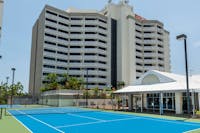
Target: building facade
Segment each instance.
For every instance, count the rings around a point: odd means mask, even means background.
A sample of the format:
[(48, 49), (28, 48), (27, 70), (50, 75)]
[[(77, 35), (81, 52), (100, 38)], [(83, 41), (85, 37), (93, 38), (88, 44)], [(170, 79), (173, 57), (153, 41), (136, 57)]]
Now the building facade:
[(2, 0), (0, 0), (0, 39), (1, 37), (2, 30), (2, 26), (3, 12), (3, 7), (4, 1)]
[(29, 90), (32, 95), (38, 95), (40, 87), (47, 81), (44, 80), (46, 75), (50, 73), (55, 73), (60, 76), (65, 73), (69, 73), (67, 75), (83, 78), (88, 80), (88, 87), (91, 88), (95, 87), (104, 88), (110, 86), (117, 87), (117, 81), (124, 81), (126, 85), (130, 85), (145, 72), (151, 69), (154, 69), (164, 71), (170, 71), (169, 50), (169, 32), (166, 31), (162, 23), (156, 20), (147, 20), (135, 14), (132, 7), (125, 1), (120, 1), (118, 4), (108, 3), (102, 11), (69, 9), (65, 11), (49, 6), (45, 6), (45, 7), (37, 20), (33, 28), (32, 35), (31, 62)]
[[(125, 87), (125, 88), (116, 91), (115, 93), (120, 95), (125, 98), (122, 99), (127, 99), (128, 103), (128, 106), (129, 110), (136, 110), (140, 109), (139, 112), (147, 111), (160, 112), (160, 114), (172, 112), (178, 114), (182, 114), (187, 112), (187, 107), (186, 82), (186, 78), (184, 75), (180, 75), (166, 72), (163, 72), (155, 70), (151, 70), (142, 75), (138, 80), (137, 78), (135, 85)], [(196, 75), (189, 77), (189, 91), (190, 95), (189, 99), (190, 107), (190, 112), (194, 112), (192, 113), (195, 114), (195, 110), (200, 110), (200, 84), (199, 75)]]

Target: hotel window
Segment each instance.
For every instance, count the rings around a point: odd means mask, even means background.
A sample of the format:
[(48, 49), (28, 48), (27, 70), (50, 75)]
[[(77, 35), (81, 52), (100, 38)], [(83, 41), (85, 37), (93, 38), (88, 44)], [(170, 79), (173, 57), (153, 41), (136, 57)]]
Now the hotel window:
[(56, 38), (56, 36), (51, 34), (45, 33), (45, 36), (49, 37)]
[(85, 48), (96, 48), (96, 46), (85, 46)]
[(85, 25), (85, 27), (98, 27), (95, 25)]
[(56, 20), (51, 20), (53, 19), (46, 18), (46, 21), (54, 23), (58, 23), (57, 22)]
[(65, 20), (69, 20), (69, 18), (65, 16), (61, 15), (59, 15), (59, 17), (65, 19)]
[(95, 53), (86, 53), (83, 55), (90, 56), (95, 56), (97, 54)]
[(58, 44), (58, 47), (67, 48), (69, 47), (67, 46), (62, 44)]
[(71, 20), (82, 20), (82, 18), (80, 18), (72, 17)]
[(78, 49), (82, 47), (80, 46), (70, 46), (70, 48)]
[(55, 61), (55, 58), (49, 57), (44, 57), (45, 60), (48, 60)]
[(85, 18), (85, 20), (96, 20), (96, 18)]
[(54, 46), (56, 45), (56, 43), (48, 41), (45, 41), (45, 45), (46, 44)]
[(64, 30), (59, 29), (58, 31), (62, 33), (68, 34), (68, 32)]
[(83, 41), (80, 39), (70, 39), (70, 41)]
[(67, 70), (67, 67), (65, 67), (57, 66), (57, 69), (63, 70)]
[(64, 37), (58, 37), (58, 39), (66, 41), (68, 41), (68, 39)]
[(59, 51), (57, 51), (57, 54), (66, 55), (68, 55), (68, 53)]
[(59, 25), (66, 26), (64, 27), (69, 27), (69, 25), (61, 22), (59, 22)]
[(84, 60), (84, 63), (96, 63), (96, 61), (94, 60)]
[(102, 64), (106, 64), (106, 62), (102, 61), (98, 61), (98, 63)]
[(98, 26), (100, 29), (107, 30), (107, 28), (100, 26)]
[(71, 27), (83, 27), (80, 25), (71, 25)]
[(58, 62), (62, 62), (67, 63), (69, 61), (67, 60), (61, 59), (57, 59)]
[(46, 13), (49, 14), (56, 16), (57, 16), (57, 14), (51, 11), (47, 10), (46, 9)]
[(69, 68), (69, 70), (82, 70), (79, 68)]
[(102, 54), (98, 54), (98, 56), (103, 57), (108, 57), (106, 55)]
[(48, 29), (55, 30), (56, 32), (57, 29), (53, 27), (45, 25), (47, 26), (44, 27)]
[(56, 53), (56, 51), (54, 50), (46, 49), (45, 47), (44, 51), (47, 52), (52, 53)]
[(104, 71), (105, 73), (106, 69), (101, 68), (97, 69), (100, 71)]
[(55, 68), (55, 66), (51, 65), (43, 65), (44, 68)]
[(99, 33), (100, 36), (107, 37), (107, 35), (105, 34)]
[(77, 56), (81, 55), (81, 53), (70, 53), (70, 55)]
[(99, 21), (105, 23), (106, 25), (107, 21), (100, 19), (99, 20)]
[(100, 47), (98, 47), (98, 49), (106, 51), (106, 48)]
[(106, 41), (101, 40), (97, 40), (102, 43), (106, 43)]

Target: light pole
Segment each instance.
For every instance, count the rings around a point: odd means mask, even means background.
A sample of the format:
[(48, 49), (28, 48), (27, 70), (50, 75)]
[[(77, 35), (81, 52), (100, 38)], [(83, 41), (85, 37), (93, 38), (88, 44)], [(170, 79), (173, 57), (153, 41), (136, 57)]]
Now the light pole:
[(182, 35), (179, 35), (175, 38), (178, 40), (184, 40), (184, 44), (185, 58), (185, 63), (186, 77), (186, 84), (187, 94), (186, 92), (187, 98), (187, 113), (190, 114), (190, 98), (189, 85), (188, 72), (188, 68), (187, 53), (187, 36), (184, 34), (180, 34)]
[(12, 74), (12, 82), (11, 95), (11, 108), (13, 104), (13, 93), (14, 81), (15, 71), (16, 69), (15, 68), (11, 68), (11, 69), (13, 73)]
[(87, 74), (86, 83), (86, 107), (88, 107), (88, 68), (86, 68), (86, 76)]

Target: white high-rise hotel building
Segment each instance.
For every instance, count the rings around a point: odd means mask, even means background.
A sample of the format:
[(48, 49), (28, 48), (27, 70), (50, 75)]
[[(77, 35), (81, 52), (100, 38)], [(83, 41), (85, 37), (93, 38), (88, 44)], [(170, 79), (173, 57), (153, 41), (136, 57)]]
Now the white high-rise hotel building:
[(137, 78), (138, 78), (145, 72), (152, 69), (163, 71), (170, 71), (169, 39), (169, 32), (165, 30), (162, 22), (155, 20), (148, 20), (134, 13), (132, 6), (128, 5), (128, 2), (121, 0), (118, 4), (108, 3), (102, 11), (69, 9), (65, 11), (49, 6), (45, 6), (45, 7), (40, 15), (33, 28), (32, 37), (31, 62), (30, 73), (30, 83), (29, 90), (32, 95), (39, 95), (39, 88), (47, 81), (44, 81), (44, 77), (50, 73), (55, 73), (59, 76), (65, 73), (67, 73), (72, 76), (88, 78), (88, 84), (89, 88), (96, 87), (103, 88), (109, 85), (116, 87), (118, 81), (124, 81), (126, 85), (133, 84)]

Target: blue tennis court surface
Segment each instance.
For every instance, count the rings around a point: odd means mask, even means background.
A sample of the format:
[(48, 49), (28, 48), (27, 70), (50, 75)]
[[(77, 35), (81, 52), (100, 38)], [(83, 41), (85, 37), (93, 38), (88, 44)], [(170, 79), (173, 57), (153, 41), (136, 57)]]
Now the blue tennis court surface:
[[(61, 113), (62, 111), (64, 112), (65, 108), (44, 108), (46, 109), (40, 108), (42, 109), (19, 110), (10, 110), (9, 112), (22, 124), (33, 133), (181, 133), (186, 132), (200, 128), (200, 124), (198, 123), (184, 122), (180, 121), (160, 119), (147, 117), (143, 117), (132, 115), (116, 113), (107, 112), (99, 111), (79, 112), (71, 111), (71, 113)], [(53, 113), (48, 113), (49, 112), (55, 112)], [(41, 112), (41, 114), (38, 113)]]

